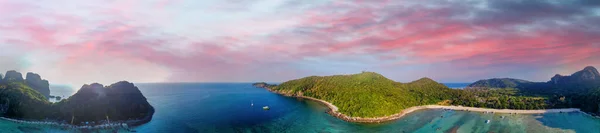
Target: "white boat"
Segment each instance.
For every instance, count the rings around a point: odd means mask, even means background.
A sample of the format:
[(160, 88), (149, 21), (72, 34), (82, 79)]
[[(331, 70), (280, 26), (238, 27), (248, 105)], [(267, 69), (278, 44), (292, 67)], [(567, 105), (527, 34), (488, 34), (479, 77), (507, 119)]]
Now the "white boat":
[(271, 109), (267, 106), (264, 106), (263, 109), (264, 110), (268, 110)]
[(485, 123), (490, 123), (490, 120), (486, 120)]

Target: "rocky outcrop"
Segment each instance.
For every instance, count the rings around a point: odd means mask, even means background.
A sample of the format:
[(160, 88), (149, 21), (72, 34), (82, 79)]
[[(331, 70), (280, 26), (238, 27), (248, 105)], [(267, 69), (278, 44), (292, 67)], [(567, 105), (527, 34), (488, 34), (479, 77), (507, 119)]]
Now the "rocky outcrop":
[(474, 83), (469, 85), (469, 87), (479, 87), (502, 88), (554, 88), (571, 88), (575, 86), (579, 86), (576, 88), (592, 88), (600, 84), (600, 74), (597, 69), (591, 66), (589, 66), (584, 68), (584, 69), (567, 76), (557, 74), (551, 78), (551, 80), (547, 82), (532, 82), (524, 80), (507, 78), (496, 78), (492, 79), (480, 80)]
[(121, 121), (130, 125), (138, 125), (150, 121), (154, 112), (154, 108), (148, 103), (146, 98), (144, 97), (139, 89), (131, 83), (126, 81), (123, 81), (107, 86), (96, 83), (85, 85), (75, 94), (60, 104), (64, 104), (62, 113), (64, 119), (69, 119), (74, 116), (73, 124), (77, 124), (81, 122), (90, 121), (94, 121), (99, 122), (107, 119), (107, 117), (112, 121)]
[(26, 74), (26, 79), (25, 81), (29, 87), (30, 86), (33, 89), (39, 92), (47, 98), (50, 96), (49, 82), (47, 80), (43, 80), (40, 75), (37, 75), (39, 74), (29, 72), (29, 73)]
[(559, 74), (555, 74), (557, 75), (553, 76), (549, 82), (549, 83), (556, 84), (560, 83), (566, 76), (561, 75)]
[(576, 72), (569, 76), (565, 76), (557, 74), (553, 77), (551, 79), (548, 83), (559, 85), (562, 84), (578, 84), (592, 82), (600, 82), (600, 74), (597, 69), (591, 66), (587, 66), (583, 70)]
[(264, 82), (256, 82), (258, 83), (253, 83), (252, 85), (259, 88), (267, 88), (277, 86), (273, 84), (269, 84)]
[(4, 81), (15, 81), (19, 82), (24, 81), (22, 74), (14, 70), (9, 70), (11, 71), (7, 71), (4, 78)]

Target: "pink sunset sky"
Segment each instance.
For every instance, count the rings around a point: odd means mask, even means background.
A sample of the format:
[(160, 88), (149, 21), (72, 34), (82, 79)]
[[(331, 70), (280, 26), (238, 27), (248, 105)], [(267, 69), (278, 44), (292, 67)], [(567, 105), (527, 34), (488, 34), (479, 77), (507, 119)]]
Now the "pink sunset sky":
[(600, 67), (600, 1), (596, 0), (390, 0), (358, 0), (348, 1), (326, 0), (52, 0), (0, 0), (0, 71), (13, 70), (38, 73), (53, 84), (69, 84), (79, 86), (85, 83), (99, 82), (106, 84), (123, 80), (135, 82), (247, 82), (262, 81), (279, 82), (314, 75), (350, 74), (365, 71), (374, 71), (400, 82), (412, 81), (422, 77), (428, 77), (441, 82), (473, 82), (479, 79), (499, 77), (509, 77), (540, 81), (546, 81), (555, 74), (569, 74), (588, 66)]

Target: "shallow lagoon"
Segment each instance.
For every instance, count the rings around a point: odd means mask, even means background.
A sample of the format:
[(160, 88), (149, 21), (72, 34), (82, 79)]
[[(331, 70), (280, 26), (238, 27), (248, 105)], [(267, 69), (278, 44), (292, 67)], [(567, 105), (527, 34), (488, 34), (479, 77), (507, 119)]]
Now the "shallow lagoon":
[[(159, 83), (155, 84), (138, 84), (139, 88), (156, 110), (153, 121), (135, 128), (139, 132), (149, 133), (176, 132), (395, 132), (415, 132), (420, 133), (443, 132), (486, 132), (505, 133), (531, 132), (535, 133), (568, 132), (600, 132), (600, 119), (593, 118), (581, 113), (562, 113), (534, 115), (487, 114), (476, 112), (433, 110), (423, 110), (412, 113), (398, 120), (380, 124), (362, 124), (350, 123), (340, 120), (325, 113), (327, 108), (313, 101), (281, 96), (259, 88), (252, 87), (250, 83)], [(52, 127), (19, 124), (0, 120), (0, 129), (4, 132), (70, 132)], [(265, 111), (261, 108), (268, 105), (272, 110)], [(492, 120), (486, 124), (485, 120)], [(64, 90), (64, 93), (73, 93)]]

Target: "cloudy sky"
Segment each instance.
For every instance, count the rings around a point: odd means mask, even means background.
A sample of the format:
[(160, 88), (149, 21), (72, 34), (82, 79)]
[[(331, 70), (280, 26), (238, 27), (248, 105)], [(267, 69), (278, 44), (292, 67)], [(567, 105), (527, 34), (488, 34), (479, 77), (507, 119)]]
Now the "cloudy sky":
[(313, 75), (349, 74), (364, 71), (374, 71), (397, 81), (406, 82), (426, 76), (442, 82), (472, 82), (482, 78), (505, 77), (521, 78), (536, 81), (545, 81), (555, 74), (569, 74), (590, 65), (600, 67), (600, 1), (596, 0), (390, 0), (355, 0), (351, 1), (325, 0), (0, 0), (0, 71), (13, 70), (38, 73), (55, 84), (79, 84), (95, 82), (107, 84), (122, 80), (137, 82), (240, 82), (267, 81), (278, 82)]

